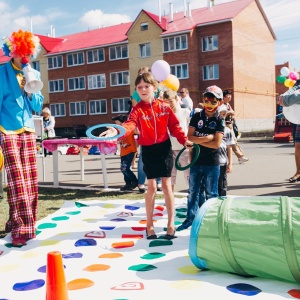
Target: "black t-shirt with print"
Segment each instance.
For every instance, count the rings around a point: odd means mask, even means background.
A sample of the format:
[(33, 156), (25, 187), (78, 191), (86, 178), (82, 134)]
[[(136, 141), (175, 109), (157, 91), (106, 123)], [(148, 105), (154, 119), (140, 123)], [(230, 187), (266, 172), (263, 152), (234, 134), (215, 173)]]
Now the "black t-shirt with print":
[[(200, 137), (205, 136), (216, 133), (216, 132), (220, 132), (224, 135), (224, 129), (225, 123), (223, 119), (217, 117), (217, 113), (212, 117), (208, 118), (206, 115), (204, 109), (199, 112), (195, 113), (192, 117), (190, 121), (189, 126), (195, 128), (194, 136), (198, 136)], [(199, 144), (200, 148), (200, 153), (198, 158), (195, 164), (198, 165), (219, 165), (219, 150), (217, 149), (209, 148)]]

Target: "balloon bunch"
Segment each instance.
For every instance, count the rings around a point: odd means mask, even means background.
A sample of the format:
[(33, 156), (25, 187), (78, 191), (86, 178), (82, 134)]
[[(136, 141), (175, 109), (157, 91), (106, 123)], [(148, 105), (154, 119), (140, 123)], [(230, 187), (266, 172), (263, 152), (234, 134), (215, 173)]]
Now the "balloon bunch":
[(297, 72), (291, 71), (291, 73), (287, 67), (282, 67), (280, 71), (280, 75), (277, 76), (277, 82), (282, 83), (288, 88), (292, 88), (293, 87), (295, 83), (298, 78)]
[(168, 88), (175, 91), (176, 93), (179, 88), (180, 84), (178, 78), (174, 75), (170, 73), (171, 71), (170, 65), (165, 61), (163, 60), (157, 60), (152, 64), (151, 68), (151, 72), (155, 78), (155, 79)]

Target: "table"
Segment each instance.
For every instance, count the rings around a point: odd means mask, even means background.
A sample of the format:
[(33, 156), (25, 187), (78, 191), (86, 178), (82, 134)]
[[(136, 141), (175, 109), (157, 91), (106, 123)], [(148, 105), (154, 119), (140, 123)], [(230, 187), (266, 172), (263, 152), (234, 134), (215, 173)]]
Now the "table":
[(47, 139), (42, 142), (43, 146), (49, 151), (53, 153), (53, 184), (56, 188), (59, 186), (58, 159), (58, 147), (62, 145), (70, 144), (72, 145), (76, 145), (80, 147), (80, 153), (81, 175), (81, 180), (84, 181), (84, 163), (83, 146), (88, 145), (94, 145), (98, 147), (100, 151), (101, 155), (101, 159), (102, 167), (104, 188), (108, 188), (107, 176), (106, 167), (105, 155), (112, 154), (116, 153), (117, 149), (117, 143), (113, 141), (103, 141), (89, 138), (75, 139), (71, 139), (65, 138), (57, 139)]

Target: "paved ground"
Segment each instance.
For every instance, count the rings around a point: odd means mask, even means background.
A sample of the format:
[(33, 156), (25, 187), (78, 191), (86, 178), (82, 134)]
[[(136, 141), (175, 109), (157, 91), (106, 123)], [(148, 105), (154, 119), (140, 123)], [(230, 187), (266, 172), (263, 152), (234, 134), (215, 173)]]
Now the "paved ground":
[[(275, 195), (300, 196), (299, 189), (299, 183), (292, 184), (287, 181), (295, 172), (295, 164), (293, 143), (274, 143), (272, 139), (264, 138), (254, 139), (249, 138), (240, 141), (240, 145), (250, 160), (244, 164), (240, 165), (234, 155), (233, 171), (228, 177), (229, 184), (228, 191), (228, 195), (249, 195), (253, 196), (258, 195)], [(59, 185), (62, 187), (72, 187), (79, 188), (100, 189), (104, 189), (101, 161), (100, 156), (85, 156), (85, 168), (84, 181), (81, 180), (80, 163), (79, 156), (75, 156), (59, 155)], [(123, 177), (119, 170), (120, 157), (115, 155), (106, 156), (107, 176), (109, 188), (118, 189), (124, 184)], [(47, 157), (44, 159), (45, 165), (45, 181), (43, 177), (42, 158), (38, 158), (39, 178), (39, 185), (44, 186), (53, 186), (53, 178), (52, 157)], [(182, 172), (179, 172), (177, 183), (175, 189), (176, 192), (187, 192), (188, 188), (183, 178)]]

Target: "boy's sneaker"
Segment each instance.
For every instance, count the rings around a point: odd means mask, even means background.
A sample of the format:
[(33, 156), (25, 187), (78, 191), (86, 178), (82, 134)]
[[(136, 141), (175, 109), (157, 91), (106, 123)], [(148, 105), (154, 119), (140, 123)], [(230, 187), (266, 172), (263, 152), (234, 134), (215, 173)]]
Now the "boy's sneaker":
[(181, 231), (187, 229), (192, 225), (192, 221), (191, 221), (187, 219), (178, 227), (177, 226), (177, 231)]
[(132, 190), (136, 188), (138, 186), (138, 182), (132, 182), (130, 185), (130, 189)]
[(132, 190), (131, 186), (126, 184), (126, 185), (120, 188), (120, 191), (131, 191)]
[(249, 161), (249, 158), (245, 157), (242, 157), (238, 158), (239, 163), (241, 164), (245, 162)]

